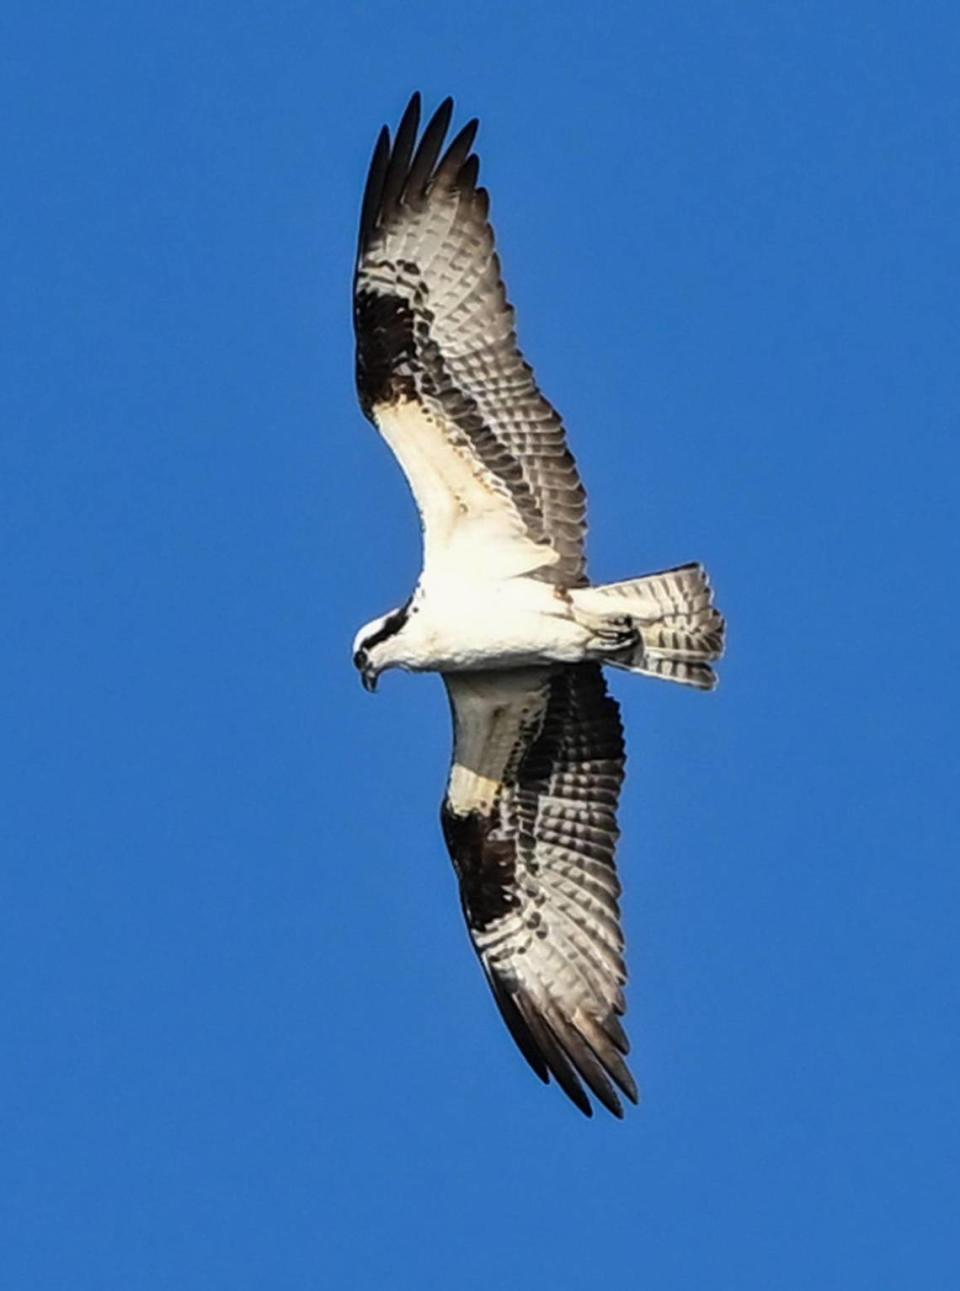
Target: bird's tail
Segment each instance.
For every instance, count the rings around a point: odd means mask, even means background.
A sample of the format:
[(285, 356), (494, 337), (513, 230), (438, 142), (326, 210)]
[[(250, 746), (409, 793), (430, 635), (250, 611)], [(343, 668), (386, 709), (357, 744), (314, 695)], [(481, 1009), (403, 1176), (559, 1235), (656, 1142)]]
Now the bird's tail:
[(634, 673), (653, 676), (705, 690), (714, 689), (716, 676), (710, 664), (722, 656), (724, 645), (725, 621), (712, 604), (712, 591), (707, 574), (700, 564), (689, 565), (618, 583), (576, 590), (573, 594), (575, 607), (594, 615), (610, 615), (616, 618), (629, 617), (637, 631), (633, 642), (622, 651), (605, 655), (604, 662)]

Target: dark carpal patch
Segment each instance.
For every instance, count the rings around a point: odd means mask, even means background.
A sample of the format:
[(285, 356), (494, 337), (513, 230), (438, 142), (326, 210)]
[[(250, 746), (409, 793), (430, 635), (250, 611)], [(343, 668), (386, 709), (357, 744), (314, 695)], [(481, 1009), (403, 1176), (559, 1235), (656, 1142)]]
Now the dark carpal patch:
[(441, 812), (441, 822), (445, 840), (461, 885), (461, 895), (468, 923), (472, 930), (481, 932), (516, 908), (516, 847), (513, 839), (499, 836), (499, 812), (487, 817), (473, 811), (464, 815), (453, 812), (445, 802)]
[(418, 276), (415, 265), (403, 263), (403, 275), (411, 279), (411, 298), (381, 292), (371, 287), (359, 288), (355, 303), (357, 346), (356, 380), (359, 400), (365, 415), (372, 418), (376, 406), (414, 399), (459, 430), (462, 440), (512, 500), (534, 540), (546, 541), (543, 512), (515, 456), (487, 424), (475, 399), (455, 382), (431, 333), (433, 316), (428, 307), (429, 293), (423, 283), (412, 284)]
[(417, 393), (414, 369), (417, 348), (414, 313), (409, 302), (400, 296), (362, 289), (357, 292), (355, 303), (355, 320), (357, 339), (356, 366), (356, 381), (359, 400), (364, 414), (371, 419), (375, 406), (402, 398), (413, 399)]

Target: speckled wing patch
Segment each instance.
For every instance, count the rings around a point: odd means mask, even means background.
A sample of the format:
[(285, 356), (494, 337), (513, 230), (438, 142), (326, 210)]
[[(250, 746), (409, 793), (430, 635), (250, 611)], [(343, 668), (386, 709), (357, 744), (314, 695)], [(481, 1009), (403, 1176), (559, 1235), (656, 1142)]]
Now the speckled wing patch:
[[(465, 681), (462, 674), (446, 676), (454, 720), (454, 769), (441, 816), (445, 838), (459, 879), (462, 903), (469, 930), (504, 1020), (531, 1067), (545, 1082), (552, 1076), (585, 1114), (593, 1110), (581, 1082), (617, 1117), (623, 1112), (614, 1084), (633, 1102), (638, 1092), (624, 1060), (629, 1048), (623, 1026), (625, 969), (614, 854), (618, 831), (616, 813), (626, 758), (618, 705), (607, 693), (600, 667), (589, 664), (531, 670), (525, 692), (522, 672), (504, 674), (510, 681), (498, 691), (495, 673)], [(515, 732), (509, 749), (503, 734)]]
[[(543, 397), (517, 345), (513, 309), (507, 300), (488, 216), (488, 195), (477, 183), (478, 159), (471, 151), (478, 123), (467, 124), (440, 155), (453, 110), (449, 99), (442, 104), (418, 139), (420, 96), (413, 95), (393, 141), (384, 127), (373, 155), (363, 201), (356, 272), (354, 313), (357, 344), (357, 386), (362, 409), (378, 424), (383, 410), (415, 405), (423, 411), (422, 423), (436, 428), (439, 452), (453, 450), (470, 459), (477, 479), (521, 522), (528, 540), (551, 551), (538, 576), (568, 586), (584, 584), (585, 494), (557, 412)], [(429, 540), (428, 508), (435, 503), (423, 496), (429, 475), (420, 444), (410, 446), (411, 463), (401, 436), (389, 440), (413, 486)]]

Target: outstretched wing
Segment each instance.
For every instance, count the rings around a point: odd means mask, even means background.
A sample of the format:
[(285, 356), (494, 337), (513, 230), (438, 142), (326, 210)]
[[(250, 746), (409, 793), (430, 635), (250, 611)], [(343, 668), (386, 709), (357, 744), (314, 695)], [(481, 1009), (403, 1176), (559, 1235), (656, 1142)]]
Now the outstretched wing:
[(453, 767), (440, 819), (458, 878), (469, 931), (504, 1020), (531, 1067), (546, 1082), (551, 1074), (585, 1114), (592, 1110), (580, 1079), (613, 1114), (623, 1115), (612, 1081), (634, 1102), (638, 1091), (623, 1059), (629, 1048), (623, 1028), (625, 970), (614, 853), (617, 836), (616, 811), (626, 761), (618, 705), (607, 693), (600, 667), (590, 664), (494, 673), (462, 673), (445, 675), (453, 713), (455, 741)]
[(450, 98), (441, 105), (417, 142), (421, 100), (413, 95), (392, 143), (386, 126), (377, 140), (363, 199), (355, 284), (354, 316), (357, 341), (357, 383), (361, 405), (393, 449), (415, 495), (424, 528), (424, 576), (465, 573), (477, 578), (535, 571), (544, 579), (575, 587), (584, 581), (585, 495), (557, 413), (543, 397), (516, 343), (513, 309), (507, 301), (488, 215), (488, 194), (477, 186), (478, 160), (471, 150), (478, 122), (470, 121), (440, 156), (453, 109)]

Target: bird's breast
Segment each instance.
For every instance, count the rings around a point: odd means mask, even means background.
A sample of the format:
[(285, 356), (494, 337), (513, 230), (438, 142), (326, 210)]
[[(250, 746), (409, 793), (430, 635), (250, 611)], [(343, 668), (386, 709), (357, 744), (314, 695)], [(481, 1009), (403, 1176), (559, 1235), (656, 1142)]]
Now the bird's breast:
[(565, 605), (553, 586), (532, 578), (499, 584), (432, 588), (424, 596), (404, 631), (406, 656), (402, 665), (415, 670), (451, 671), (528, 666), (560, 658), (565, 660), (573, 647), (572, 624)]

